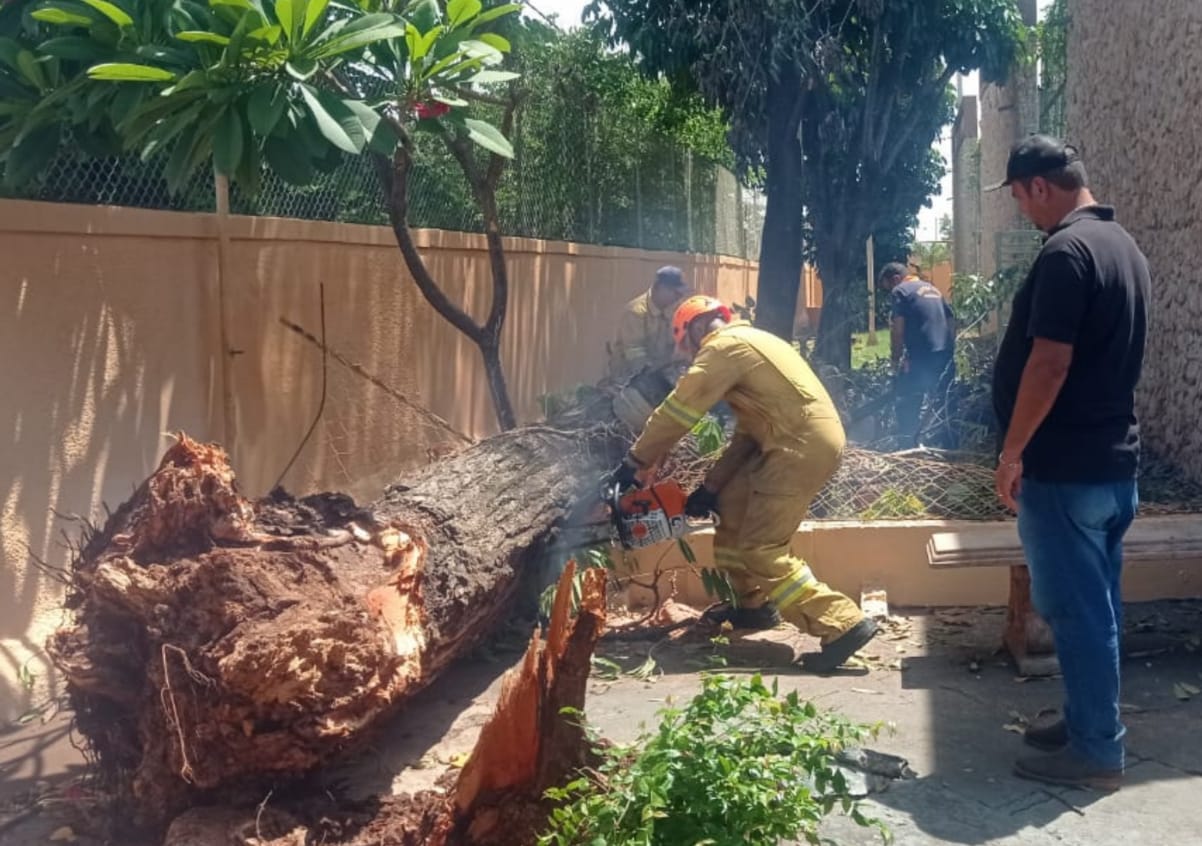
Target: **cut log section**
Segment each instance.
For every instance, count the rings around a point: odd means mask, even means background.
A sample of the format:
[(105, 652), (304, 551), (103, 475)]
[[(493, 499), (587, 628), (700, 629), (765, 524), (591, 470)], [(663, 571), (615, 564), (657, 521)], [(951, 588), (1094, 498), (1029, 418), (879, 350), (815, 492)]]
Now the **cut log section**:
[(584, 573), (578, 615), (569, 613), (576, 565), (570, 562), (561, 577), (545, 643), (536, 631), (521, 664), (506, 675), (495, 711), (483, 728), (470, 757), (448, 792), (427, 792), (411, 797), (394, 797), (354, 811), (266, 808), (237, 810), (225, 807), (195, 809), (180, 816), (169, 828), (164, 846), (207, 846), (216, 842), (239, 846), (297, 846), (317, 842), (338, 846), (529, 846), (546, 826), (550, 808), (543, 797), (547, 788), (562, 784), (589, 762), (590, 751), (577, 715), (583, 710), (592, 654), (605, 626), (605, 573), (594, 568)]
[[(357, 741), (510, 615), (523, 565), (547, 543), (557, 522), (593, 490), (607, 458), (593, 458), (579, 434), (532, 428), (498, 436), (424, 469), (365, 510), (341, 495), (323, 494), (298, 500), (279, 493), (254, 503), (240, 497), (223, 450), (179, 436), (158, 469), (85, 545), (75, 566), (74, 623), (52, 638), (51, 653), (67, 684), (80, 732), (138, 828), (159, 830), (181, 810), (305, 773)], [(482, 776), (482, 791), (503, 787)]]

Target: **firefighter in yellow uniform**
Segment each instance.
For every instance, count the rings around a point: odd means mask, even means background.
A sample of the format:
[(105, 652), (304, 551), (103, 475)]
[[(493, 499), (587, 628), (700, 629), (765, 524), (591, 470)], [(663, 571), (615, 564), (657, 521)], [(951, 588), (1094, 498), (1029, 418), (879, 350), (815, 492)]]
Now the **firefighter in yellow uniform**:
[(675, 344), (672, 329), (672, 319), (676, 307), (691, 291), (679, 268), (669, 266), (660, 268), (650, 289), (627, 304), (622, 315), (616, 340), (611, 346), (610, 374), (614, 379), (623, 380), (647, 368), (659, 372), (667, 370), (674, 360)]
[(804, 561), (791, 553), (790, 544), (814, 497), (836, 470), (845, 444), (844, 430), (828, 393), (803, 359), (788, 343), (743, 321), (732, 322), (731, 311), (718, 300), (702, 296), (687, 298), (674, 313), (673, 328), (676, 344), (693, 362), (649, 420), (614, 479), (623, 485), (636, 484), (640, 474), (657, 464), (712, 406), (725, 398), (738, 420), (732, 440), (699, 489), (689, 496), (688, 514), (701, 517), (715, 510), (721, 519), (715, 533), (715, 563), (729, 575), (745, 621), (774, 622), (782, 617), (820, 640), (823, 651), (803, 656), (805, 668), (827, 673), (846, 661), (876, 635), (876, 626), (851, 599), (821, 583)]

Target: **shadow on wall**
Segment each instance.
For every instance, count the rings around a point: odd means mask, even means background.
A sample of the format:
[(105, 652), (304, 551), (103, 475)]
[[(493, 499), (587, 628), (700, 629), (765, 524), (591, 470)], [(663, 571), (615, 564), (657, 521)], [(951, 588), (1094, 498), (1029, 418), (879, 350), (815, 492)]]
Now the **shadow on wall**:
[[(98, 234), (79, 236), (90, 229), (68, 209), (5, 204), (0, 209), (0, 252), (5, 258), (0, 316), (0, 392), (6, 399), (0, 406), (0, 491), (3, 495), (0, 547), (0, 718), (15, 718), (54, 685), (53, 671), (42, 652), (44, 640), (59, 619), (62, 584), (30, 560), (36, 558), (52, 568), (64, 568), (68, 557), (61, 535), (79, 530), (55, 515), (94, 516), (103, 503), (118, 504), (155, 465), (169, 431), (180, 427), (206, 434), (214, 366), (205, 337), (209, 319), (203, 290), (214, 264), (202, 241), (166, 237), (131, 239)], [(104, 223), (104, 214), (89, 209), (91, 224)]]

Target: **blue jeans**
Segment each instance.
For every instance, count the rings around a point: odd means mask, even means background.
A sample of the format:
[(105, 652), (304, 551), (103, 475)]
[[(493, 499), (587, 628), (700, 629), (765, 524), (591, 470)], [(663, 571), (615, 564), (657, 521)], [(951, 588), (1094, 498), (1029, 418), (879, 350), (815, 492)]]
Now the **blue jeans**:
[(895, 405), (899, 447), (905, 449), (917, 447), (923, 434), (922, 413), (924, 402), (928, 405), (934, 425), (927, 434), (927, 444), (950, 449), (947, 396), (956, 373), (954, 359), (950, 352), (910, 358), (908, 371), (899, 374), (896, 381), (897, 400)]
[(1121, 578), (1123, 537), (1134, 517), (1138, 501), (1136, 481), (1093, 484), (1049, 483), (1023, 478), (1019, 495), (1018, 530), (1030, 572), (1033, 604), (1052, 629), (1065, 685), (1064, 713), (1072, 750), (1101, 768), (1123, 769), (1125, 727), (1120, 720), (1119, 645), (1122, 625)]

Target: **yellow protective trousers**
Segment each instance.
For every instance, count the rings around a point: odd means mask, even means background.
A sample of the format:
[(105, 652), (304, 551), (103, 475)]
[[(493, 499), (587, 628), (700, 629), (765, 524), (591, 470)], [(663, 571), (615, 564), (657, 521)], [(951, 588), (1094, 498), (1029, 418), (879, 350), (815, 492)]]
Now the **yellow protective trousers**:
[(805, 561), (791, 553), (791, 542), (815, 495), (833, 474), (838, 465), (843, 444), (843, 433), (839, 420), (813, 420), (812, 437), (791, 447), (777, 447), (755, 452), (735, 470), (718, 495), (719, 524), (715, 532), (715, 564), (728, 575), (742, 607), (757, 607), (767, 601), (773, 602), (784, 619), (827, 644), (850, 630), (865, 617), (854, 601), (819, 581)]

